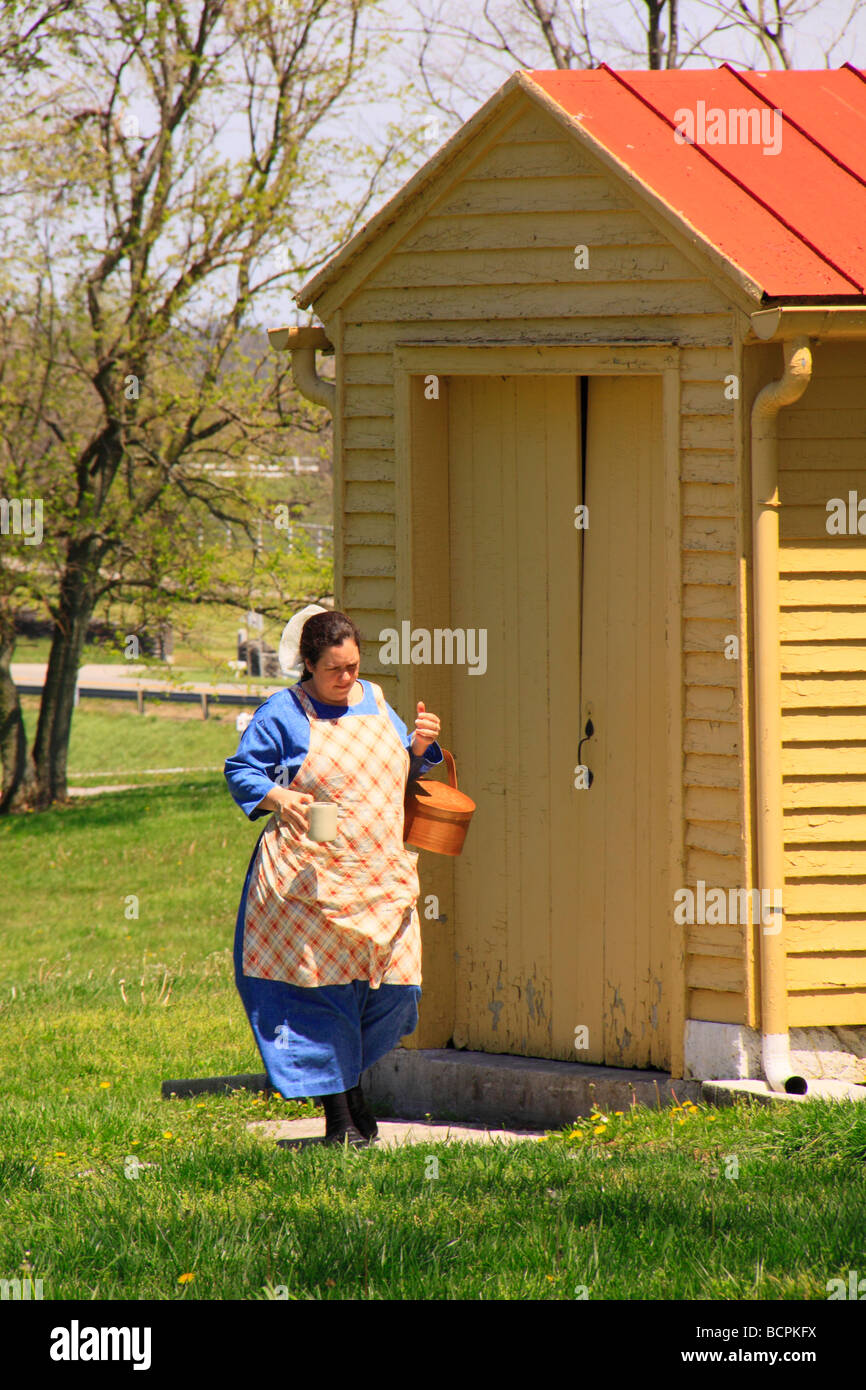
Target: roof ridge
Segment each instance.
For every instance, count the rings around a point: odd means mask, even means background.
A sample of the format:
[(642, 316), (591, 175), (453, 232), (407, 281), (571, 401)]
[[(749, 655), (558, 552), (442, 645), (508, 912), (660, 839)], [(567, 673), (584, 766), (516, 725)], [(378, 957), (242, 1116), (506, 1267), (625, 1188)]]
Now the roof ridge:
[[(772, 206), (764, 200), (747, 184), (706, 151), (702, 145), (689, 142), (708, 161), (752, 200), (760, 206), (816, 255), (821, 260), (862, 294), (866, 291), (866, 285), (861, 284), (815, 245)], [(607, 72), (661, 120), (675, 130), (679, 129), (669, 117), (603, 61), (597, 70)], [(787, 119), (783, 111), (782, 120)]]

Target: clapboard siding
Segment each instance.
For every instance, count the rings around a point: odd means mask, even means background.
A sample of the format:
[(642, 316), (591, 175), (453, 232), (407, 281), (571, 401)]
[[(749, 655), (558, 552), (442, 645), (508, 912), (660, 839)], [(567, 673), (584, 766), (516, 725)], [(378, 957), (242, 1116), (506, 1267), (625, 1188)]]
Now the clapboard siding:
[[(683, 797), (687, 886), (703, 876), (710, 884), (746, 885), (742, 776), (740, 665), (724, 658), (726, 640), (739, 632), (739, 529), (735, 402), (726, 398), (725, 379), (736, 371), (730, 310), (717, 290), (635, 207), (615, 183), (589, 164), (551, 119), (533, 110), (519, 117), (426, 212), (342, 305), (342, 375), (345, 393), (343, 472), (346, 490), (346, 547), (341, 598), (369, 642), (384, 623), (383, 585), (393, 585), (394, 559), (385, 542), (394, 529), (393, 349), (397, 343), (522, 343), (677, 342), (681, 351), (680, 477), (684, 692)], [(698, 926), (686, 930), (690, 1016), (730, 1021), (744, 1019), (747, 960), (743, 928), (717, 930)], [(371, 644), (365, 651), (365, 665), (391, 693), (393, 677), (379, 669)], [(588, 267), (578, 270), (573, 263), (577, 246), (588, 248)]]
[[(422, 289), (432, 288), (471, 287), (475, 293), (480, 285), (529, 286), (549, 286), (560, 290), (571, 279), (579, 290), (583, 281), (609, 283), (650, 280), (663, 282), (693, 280), (694, 270), (682, 255), (668, 247), (634, 245), (620, 246), (581, 241), (580, 236), (587, 237), (586, 229), (572, 221), (570, 241), (558, 248), (522, 246), (518, 249), (497, 249), (494, 257), (489, 248), (401, 253), (394, 254), (376, 278), (377, 286)], [(575, 245), (587, 246), (587, 269), (575, 269)]]
[(345, 481), (368, 482), (388, 482), (393, 487), (395, 479), (395, 461), (393, 449), (376, 449), (346, 448), (343, 455), (344, 475)]
[[(432, 252), (441, 253), (468, 251), (487, 253), (491, 251), (524, 253), (528, 249), (548, 249), (560, 252), (579, 244), (609, 250), (618, 246), (643, 246), (647, 233), (647, 220), (630, 208), (625, 210), (610, 209), (599, 212), (581, 210), (579, 226), (572, 211), (535, 212), (529, 218), (522, 209), (515, 213), (497, 212), (470, 221), (462, 217), (443, 215), (430, 215), (401, 242), (400, 257)], [(661, 251), (665, 250), (654, 235), (651, 244)], [(573, 249), (567, 267), (573, 268)]]
[(820, 344), (813, 349), (813, 377), (803, 397), (780, 415), (780, 633), (782, 644), (782, 703), (788, 986), (792, 992), (792, 1019), (815, 1023), (831, 1018), (838, 1023), (864, 1022), (862, 996), (866, 988), (866, 535), (830, 536), (826, 528), (828, 499), (840, 497), (847, 503), (849, 490), (866, 498), (866, 343)]
[[(613, 284), (591, 282), (588, 272), (571, 272), (582, 277), (574, 282), (548, 282), (537, 285), (505, 283), (477, 286), (452, 285), (398, 289), (378, 286), (359, 291), (352, 302), (351, 313), (365, 322), (393, 323), (399, 317), (421, 322), (436, 321), (445, 313), (452, 322), (474, 321), (489, 334), (491, 321), (521, 319), (523, 336), (527, 339), (527, 319), (549, 321), (562, 317), (565, 331), (568, 319), (603, 314), (617, 292)], [(700, 313), (715, 303), (716, 292), (705, 281), (676, 282), (676, 294), (672, 295), (671, 282), (650, 283), (637, 276), (619, 294), (627, 294), (633, 313), (662, 317), (674, 302), (682, 305), (684, 312)], [(722, 444), (729, 437), (720, 424), (716, 432)], [(699, 419), (683, 421), (684, 433), (690, 424), (701, 424)]]
[(372, 354), (378, 351), (392, 351), (396, 341), (406, 345), (462, 342), (466, 345), (489, 345), (493, 340), (510, 343), (557, 344), (565, 342), (576, 344), (612, 341), (669, 341), (673, 336), (680, 345), (730, 346), (731, 337), (731, 313), (720, 301), (703, 313), (674, 310), (675, 296), (671, 295), (667, 304), (668, 314), (603, 313), (604, 303), (612, 310), (611, 297), (608, 293), (598, 313), (582, 313), (576, 318), (528, 315), (497, 319), (494, 331), (486, 320), (461, 318), (401, 319), (391, 323), (366, 321), (359, 315), (353, 301), (348, 301), (345, 312), (344, 349), (346, 363), (354, 353)]

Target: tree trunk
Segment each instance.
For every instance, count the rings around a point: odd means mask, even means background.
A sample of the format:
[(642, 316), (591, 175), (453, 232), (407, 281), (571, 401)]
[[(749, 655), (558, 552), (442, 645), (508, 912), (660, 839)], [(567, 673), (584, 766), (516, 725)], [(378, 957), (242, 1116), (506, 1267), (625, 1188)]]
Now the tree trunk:
[(0, 613), (0, 767), (3, 771), (0, 786), (0, 815), (31, 805), (35, 789), (35, 771), (28, 755), (26, 735), (18, 691), (12, 679), (10, 669), (16, 641), (13, 615), (5, 611)]
[(58, 607), (33, 753), (37, 781), (36, 804), (38, 809), (45, 809), (54, 802), (67, 800), (67, 756), (80, 660), (94, 603), (93, 587), (89, 572), (89, 544), (72, 542), (60, 586)]
[(647, 11), (647, 38), (648, 66), (650, 70), (658, 70), (662, 68), (663, 45), (661, 27), (661, 17), (667, 0), (645, 0)]

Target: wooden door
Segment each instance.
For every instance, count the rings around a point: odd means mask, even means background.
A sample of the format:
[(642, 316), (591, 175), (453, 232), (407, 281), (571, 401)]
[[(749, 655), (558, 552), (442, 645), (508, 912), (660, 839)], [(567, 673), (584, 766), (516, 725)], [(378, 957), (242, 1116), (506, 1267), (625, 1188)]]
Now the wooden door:
[[(661, 529), (661, 383), (656, 377), (589, 378), (586, 497), (582, 497), (580, 380), (554, 376), (451, 377), (448, 390), (451, 601), (451, 629), (486, 633), (486, 671), (455, 665), (452, 674), (453, 747), (458, 750), (460, 779), (478, 804), (463, 853), (455, 862), (455, 1045), (484, 1051), (626, 1065), (648, 1064), (650, 1038), (664, 1011), (660, 964), (653, 955), (660, 914), (646, 899), (657, 889), (653, 855), (664, 865), (656, 777), (664, 747), (661, 690), (664, 668)], [(582, 751), (594, 775), (589, 791), (575, 788), (578, 747), (589, 712), (598, 730)], [(584, 500), (589, 508), (589, 529), (575, 528), (575, 510)]]
[(665, 1065), (669, 1057), (669, 998), (664, 987), (673, 908), (667, 877), (669, 854), (666, 796), (668, 782), (665, 686), (666, 643), (662, 425), (662, 382), (658, 376), (590, 378), (587, 427), (586, 501), (590, 518), (585, 540), (582, 599), (581, 722), (591, 719), (595, 733), (584, 746), (584, 760), (594, 774), (590, 790), (576, 795), (575, 822), (582, 881), (579, 916), (582, 1008), (590, 1022), (590, 1060), (625, 1066)]

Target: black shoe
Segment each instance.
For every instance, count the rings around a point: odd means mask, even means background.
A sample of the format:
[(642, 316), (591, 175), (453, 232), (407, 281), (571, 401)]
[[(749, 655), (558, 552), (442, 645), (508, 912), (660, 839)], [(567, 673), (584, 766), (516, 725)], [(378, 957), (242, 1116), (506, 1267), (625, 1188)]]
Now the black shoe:
[(334, 1131), (334, 1132), (325, 1136), (324, 1143), (330, 1145), (342, 1145), (346, 1141), (350, 1147), (366, 1147), (370, 1141), (351, 1124)]
[(376, 1142), (378, 1138), (378, 1128), (376, 1118), (366, 1103), (360, 1083), (346, 1092), (347, 1103), (354, 1124), (364, 1137), (371, 1142)]

